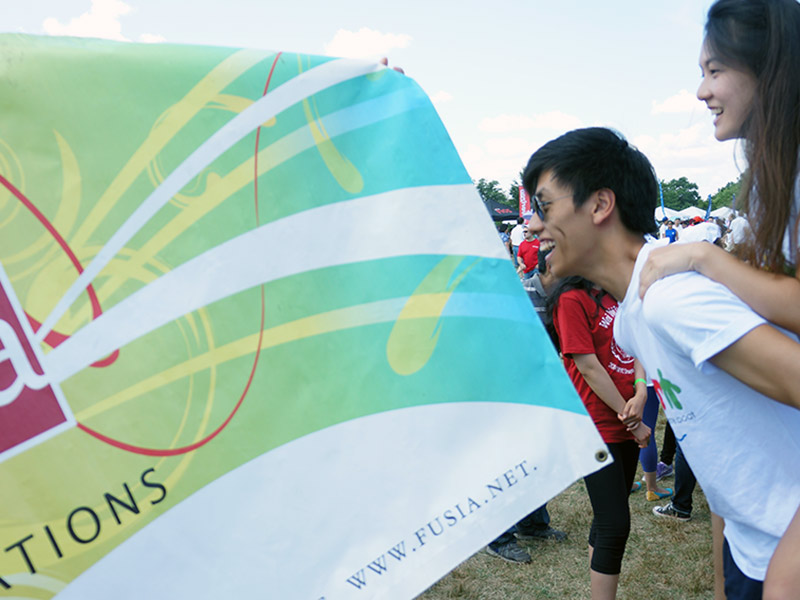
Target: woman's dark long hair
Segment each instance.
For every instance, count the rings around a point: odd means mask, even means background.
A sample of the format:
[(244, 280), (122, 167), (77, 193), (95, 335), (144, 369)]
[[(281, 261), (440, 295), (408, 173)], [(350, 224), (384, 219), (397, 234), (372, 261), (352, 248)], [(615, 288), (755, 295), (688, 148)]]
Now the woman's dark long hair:
[(781, 242), (788, 225), (797, 233), (797, 223), (790, 223), (794, 183), (797, 175), (798, 155), (800, 148), (800, 4), (795, 0), (717, 0), (709, 10), (705, 31), (705, 42), (710, 52), (728, 66), (754, 75), (757, 81), (752, 106), (744, 124), (742, 134), (745, 139), (745, 154), (748, 166), (743, 182), (740, 206), (748, 213), (755, 237), (749, 259), (752, 263), (778, 272), (785, 266)]
[(561, 352), (560, 341), (555, 331), (554, 320), (553, 318), (555, 309), (561, 296), (566, 292), (575, 289), (581, 289), (587, 292), (594, 300), (597, 306), (597, 311), (602, 310), (602, 299), (605, 294), (603, 290), (598, 294), (591, 293), (595, 286), (591, 281), (579, 276), (570, 276), (560, 280), (547, 297), (546, 308), (546, 326), (557, 350)]

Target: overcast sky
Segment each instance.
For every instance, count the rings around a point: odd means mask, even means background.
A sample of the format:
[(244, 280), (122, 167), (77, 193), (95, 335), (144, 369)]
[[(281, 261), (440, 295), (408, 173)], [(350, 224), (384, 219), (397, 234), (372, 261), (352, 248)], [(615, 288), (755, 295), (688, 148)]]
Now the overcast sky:
[(699, 185), (702, 198), (737, 177), (734, 142), (715, 142), (710, 112), (694, 96), (700, 77), (698, 58), (705, 14), (712, 0), (562, 0), (558, 2), (534, 0), (464, 0), (457, 2), (410, 0), (400, 3), (351, 0), (281, 3), (270, 0), (125, 0), (0, 0), (1, 31), (37, 34), (86, 36), (151, 43), (167, 42), (248, 47), (337, 56), (387, 57), (402, 68), (431, 96), (472, 178), (498, 179), (506, 190), (533, 151), (546, 141), (574, 127), (597, 125), (615, 127), (650, 157), (661, 180), (685, 176)]

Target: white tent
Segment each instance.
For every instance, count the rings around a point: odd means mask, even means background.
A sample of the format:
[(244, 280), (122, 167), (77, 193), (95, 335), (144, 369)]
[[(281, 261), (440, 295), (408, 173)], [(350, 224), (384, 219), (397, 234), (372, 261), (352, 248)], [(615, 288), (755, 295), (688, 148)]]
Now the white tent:
[(678, 212), (677, 216), (683, 219), (690, 219), (698, 216), (704, 218), (707, 211), (694, 206), (690, 206)]
[(714, 210), (710, 213), (712, 217), (717, 217), (723, 219), (727, 219), (729, 215), (731, 215), (734, 211), (729, 207), (721, 207)]

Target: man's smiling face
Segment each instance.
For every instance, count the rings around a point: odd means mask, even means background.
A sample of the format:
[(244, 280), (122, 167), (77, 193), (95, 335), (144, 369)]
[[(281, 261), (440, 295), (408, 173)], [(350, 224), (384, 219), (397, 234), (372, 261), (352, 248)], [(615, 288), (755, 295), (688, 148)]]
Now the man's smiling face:
[(574, 205), (572, 190), (558, 181), (551, 170), (544, 172), (537, 182), (535, 193), (541, 212), (541, 218), (536, 210), (529, 223), (529, 228), (539, 237), (541, 249), (547, 252), (546, 261), (555, 276), (562, 277), (581, 274), (581, 267), (592, 250), (594, 235), (591, 214), (591, 196), (580, 208)]

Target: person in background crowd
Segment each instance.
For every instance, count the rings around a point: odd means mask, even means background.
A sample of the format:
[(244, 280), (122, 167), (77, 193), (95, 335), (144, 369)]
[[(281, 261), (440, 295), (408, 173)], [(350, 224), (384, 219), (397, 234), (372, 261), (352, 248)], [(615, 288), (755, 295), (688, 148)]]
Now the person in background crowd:
[(742, 258), (746, 256), (748, 246), (752, 243), (752, 231), (746, 217), (742, 214), (738, 214), (730, 223), (730, 230), (727, 250), (736, 256)]
[(525, 228), (524, 233), (524, 238), (519, 247), (517, 258), (517, 271), (521, 279), (527, 279), (533, 276), (536, 271), (538, 264), (539, 241), (535, 237), (532, 232)]
[(497, 225), (498, 232), (501, 240), (503, 244), (506, 248), (510, 256), (511, 252), (510, 237), (507, 231), (508, 229), (506, 225), (501, 223)]
[[(593, 511), (593, 517), (589, 537), (590, 579), (593, 600), (615, 598), (622, 561), (630, 529), (629, 492), (635, 475), (639, 448), (647, 446), (651, 431), (641, 420), (641, 413), (629, 412), (630, 407), (643, 407), (646, 396), (646, 387), (642, 372), (637, 373), (634, 359), (619, 349), (613, 340), (612, 329), (618, 303), (608, 294), (580, 276), (560, 280), (548, 301), (548, 308), (566, 369), (582, 401), (614, 459), (613, 463), (584, 478)], [(626, 422), (618, 416), (626, 412)]]
[(510, 234), (510, 238), (514, 261), (515, 267), (519, 246), (524, 239), (524, 221), (523, 217), (517, 217), (517, 224), (513, 228)]
[[(525, 517), (507, 531), (490, 543), (487, 547), (488, 553), (513, 563), (531, 563), (531, 555), (517, 543), (517, 539), (526, 540), (549, 540), (560, 542), (566, 539), (567, 533), (550, 527), (550, 517), (545, 504)], [(547, 270), (544, 258), (547, 249), (538, 253), (538, 269), (534, 271), (534, 275), (530, 278), (523, 280), (523, 284), (536, 311), (553, 340), (552, 327), (547, 317), (546, 308), (547, 297), (556, 282), (555, 278)]]
[(667, 227), (664, 232), (664, 237), (668, 238), (670, 244), (676, 242), (678, 239), (678, 231), (674, 228), (674, 224), (671, 220), (667, 222)]

